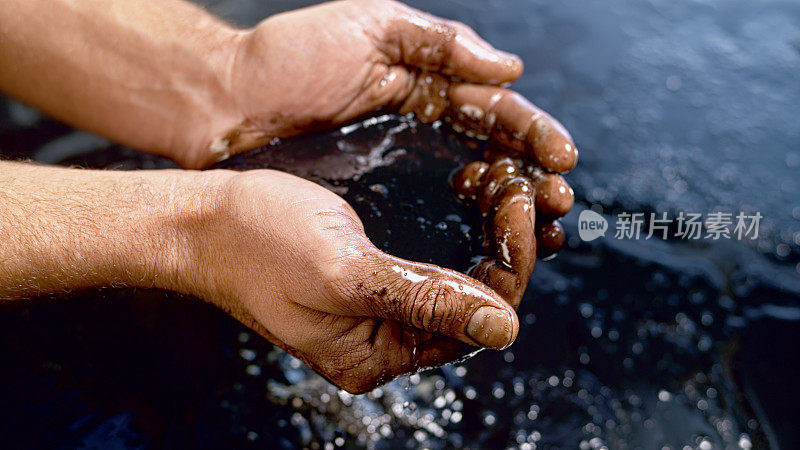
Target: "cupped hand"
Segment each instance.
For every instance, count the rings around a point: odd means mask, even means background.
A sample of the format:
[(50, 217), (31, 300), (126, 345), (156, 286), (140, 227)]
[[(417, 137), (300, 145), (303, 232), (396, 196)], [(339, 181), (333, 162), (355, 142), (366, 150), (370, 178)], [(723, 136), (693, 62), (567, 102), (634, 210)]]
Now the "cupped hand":
[[(426, 264), (416, 263), (385, 254), (370, 243), (356, 214), (343, 199), (318, 185), (283, 172), (258, 170), (239, 173), (223, 171), (205, 172), (219, 180), (212, 211), (187, 232), (190, 253), (182, 260), (191, 262), (182, 271), (181, 290), (213, 302), (301, 360), (339, 386), (351, 392), (364, 392), (403, 373), (448, 362), (478, 347), (502, 349), (514, 342), (520, 323), (512, 306), (521, 293), (498, 291), (461, 273)], [(510, 258), (504, 262), (529, 275), (536, 246), (532, 240), (533, 202), (529, 193), (509, 191), (494, 200), (497, 210), (488, 220), (500, 230), (510, 228), (529, 238), (515, 241), (503, 250)]]
[[(535, 261), (537, 237), (542, 256), (557, 250), (563, 241), (563, 231), (556, 220), (572, 206), (572, 191), (559, 174), (574, 168), (578, 154), (569, 134), (557, 121), (518, 94), (503, 87), (521, 75), (522, 65), (517, 57), (495, 50), (465, 25), (440, 19), (388, 0), (337, 2), (274, 16), (241, 35), (229, 76), (230, 110), (207, 128), (211, 137), (192, 165), (202, 166), (278, 138), (339, 125), (379, 112), (414, 113), (420, 121), (448, 120), (454, 130), (489, 141), (486, 162), (475, 162), (455, 177), (454, 187), (464, 196), (473, 197), (486, 216), (486, 259), (471, 272), (472, 278), (445, 269), (398, 259), (378, 251), (364, 235), (360, 220), (342, 199), (314, 184), (288, 175), (259, 171), (234, 176), (205, 240), (216, 242), (194, 272), (200, 277), (186, 285), (208, 286), (208, 292), (195, 293), (217, 303), (347, 391), (361, 392), (408, 371), (449, 361), (480, 345), (499, 349), (511, 343), (520, 325), (513, 309), (519, 304)], [(477, 311), (487, 311), (496, 324), (475, 320)]]
[(224, 78), (228, 80), (227, 107), (221, 109), (204, 132), (197, 134), (203, 141), (196, 153), (185, 158), (187, 165), (200, 167), (268, 142), (272, 139), (292, 136), (316, 129), (333, 127), (382, 111), (405, 113), (413, 112), (420, 121), (429, 122), (443, 118), (451, 122), (455, 129), (471, 135), (490, 139), (510, 153), (528, 159), (549, 172), (569, 171), (577, 162), (577, 151), (568, 133), (557, 121), (516, 93), (501, 87), (517, 80), (524, 67), (518, 57), (495, 49), (464, 24), (439, 18), (389, 0), (352, 0), (328, 3), (271, 17), (239, 35), (232, 64)]
[(490, 142), (489, 163), (506, 156), (512, 157), (537, 186), (536, 207), (541, 218), (537, 227), (542, 257), (554, 253), (563, 241), (563, 228), (554, 220), (568, 212), (572, 204), (572, 189), (559, 174), (571, 170), (577, 162), (578, 152), (569, 134), (559, 122), (514, 91), (503, 88), (521, 75), (523, 67), (518, 57), (495, 49), (464, 24), (432, 16), (394, 1), (372, 0), (332, 2), (271, 17), (240, 35), (233, 64), (228, 75), (230, 103), (228, 115), (221, 113), (208, 128), (212, 134), (200, 154), (199, 167), (265, 143), (276, 137), (288, 137), (312, 130), (337, 126), (380, 111), (414, 113), (419, 120), (426, 122), (445, 119), (455, 130)]

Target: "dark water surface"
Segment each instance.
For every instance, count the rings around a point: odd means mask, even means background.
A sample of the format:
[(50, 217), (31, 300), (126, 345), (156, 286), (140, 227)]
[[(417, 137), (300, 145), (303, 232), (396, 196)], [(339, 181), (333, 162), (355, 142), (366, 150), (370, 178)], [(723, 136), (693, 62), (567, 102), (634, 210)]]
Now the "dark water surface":
[[(467, 362), (400, 379), (365, 396), (348, 396), (223, 314), (194, 300), (159, 292), (101, 291), (1, 308), (0, 318), (0, 444), (48, 446), (335, 447), (372, 446), (382, 448), (471, 446), (481, 448), (800, 448), (800, 366), (797, 361), (800, 332), (800, 8), (798, 2), (686, 1), (470, 1), (413, 2), (415, 6), (468, 23), (496, 46), (521, 54), (527, 71), (514, 87), (560, 119), (572, 132), (581, 151), (581, 165), (566, 177), (576, 190), (576, 209), (564, 219), (569, 243), (554, 261), (538, 262), (519, 313), (524, 325), (515, 344), (503, 352), (483, 352)], [(383, 117), (368, 125), (282, 143), (280, 153), (244, 155), (228, 165), (281, 164), (342, 194), (357, 209), (375, 243), (398, 255), (466, 269), (480, 231), (475, 217), (449, 194), (446, 177), (459, 162), (476, 156), (446, 130), (395, 117)], [(41, 161), (127, 169), (168, 167), (171, 163), (134, 152), (56, 123), (8, 100), (0, 104), (0, 149), (6, 155), (29, 156)], [(587, 244), (577, 238), (577, 215), (587, 207), (602, 213), (613, 223), (617, 212), (760, 212), (764, 217), (757, 241), (615, 240), (610, 235)], [(209, 8), (243, 24), (303, 2), (209, 1)], [(324, 174), (315, 171), (308, 157), (321, 152), (329, 155)]]

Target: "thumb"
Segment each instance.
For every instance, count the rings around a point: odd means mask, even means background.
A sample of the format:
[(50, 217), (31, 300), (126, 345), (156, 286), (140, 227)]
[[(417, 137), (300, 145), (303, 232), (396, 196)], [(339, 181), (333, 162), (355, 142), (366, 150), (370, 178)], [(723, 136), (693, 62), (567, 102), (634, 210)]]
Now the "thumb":
[(496, 293), (485, 285), (474, 279), (460, 273), (433, 265), (412, 262), (395, 257), (374, 249), (356, 266), (351, 292), (354, 294), (348, 304), (352, 314), (389, 319), (432, 333), (444, 335), (472, 345), (501, 349), (508, 347), (516, 338), (520, 322), (513, 308)]

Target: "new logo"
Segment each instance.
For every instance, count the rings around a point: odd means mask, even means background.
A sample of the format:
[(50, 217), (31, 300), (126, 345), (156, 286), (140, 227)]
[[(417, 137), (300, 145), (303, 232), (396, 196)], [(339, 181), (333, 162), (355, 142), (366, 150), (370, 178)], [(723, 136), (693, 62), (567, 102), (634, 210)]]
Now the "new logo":
[(608, 222), (603, 216), (591, 210), (588, 209), (581, 212), (578, 219), (578, 229), (580, 238), (584, 241), (588, 242), (604, 236), (608, 228)]

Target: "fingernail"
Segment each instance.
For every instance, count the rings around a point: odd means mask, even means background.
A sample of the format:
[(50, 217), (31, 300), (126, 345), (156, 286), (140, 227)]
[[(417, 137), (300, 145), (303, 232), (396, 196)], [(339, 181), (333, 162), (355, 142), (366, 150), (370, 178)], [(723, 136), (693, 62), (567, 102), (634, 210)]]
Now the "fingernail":
[(467, 334), (473, 339), (482, 345), (497, 349), (503, 349), (509, 346), (511, 342), (513, 330), (512, 319), (508, 312), (495, 307), (485, 306), (479, 308), (472, 316), (469, 321), (467, 328)]

